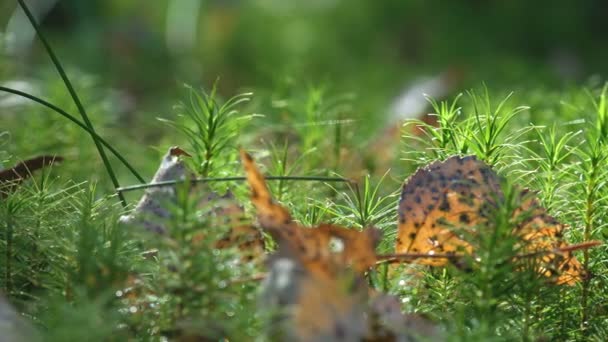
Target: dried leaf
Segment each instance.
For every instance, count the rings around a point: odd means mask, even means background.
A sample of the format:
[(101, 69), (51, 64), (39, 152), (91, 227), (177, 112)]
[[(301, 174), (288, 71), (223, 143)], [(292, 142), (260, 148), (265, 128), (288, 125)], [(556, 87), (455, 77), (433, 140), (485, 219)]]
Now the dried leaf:
[(350, 270), (343, 269), (329, 277), (324, 273), (319, 273), (307, 267), (289, 246), (282, 246), (278, 253), (271, 257), (269, 261), (270, 272), (264, 281), (262, 294), (261, 305), (265, 310), (273, 309), (278, 311), (279, 315), (273, 318), (274, 325), (271, 333), (271, 337), (284, 336), (284, 340), (309, 341), (360, 341), (368, 334), (368, 326), (366, 318), (368, 288), (364, 279)]
[(307, 228), (301, 226), (293, 220), (287, 209), (276, 203), (272, 198), (266, 185), (264, 178), (254, 164), (250, 155), (241, 150), (241, 157), (251, 189), (251, 200), (257, 211), (257, 216), (260, 226), (278, 241), (278, 245), (287, 245), (291, 250), (296, 251), (297, 256), (307, 269), (313, 272), (330, 276), (338, 269), (350, 266), (357, 272), (361, 273), (368, 269), (376, 263), (375, 249), (380, 234), (378, 230), (371, 228), (360, 231), (328, 224), (322, 224), (315, 228)]
[[(229, 227), (229, 231), (220, 240), (216, 242), (215, 246), (220, 249), (232, 247), (238, 247), (243, 253), (243, 259), (248, 261), (254, 258), (259, 258), (264, 252), (264, 240), (261, 232), (253, 227), (245, 218), (244, 211), (236, 202), (233, 195), (229, 192), (222, 196), (212, 191), (205, 185), (191, 186), (189, 190), (191, 194), (205, 194), (199, 202), (197, 206), (210, 214), (209, 223), (214, 226)], [(175, 202), (176, 190), (175, 185), (148, 188), (131, 214), (120, 217), (120, 222), (138, 224), (150, 231), (164, 234), (167, 230), (165, 223), (170, 216), (169, 205)], [(160, 165), (151, 182), (152, 184), (160, 182), (185, 179), (187, 175), (187, 169), (181, 157), (190, 155), (178, 147), (171, 147), (163, 158)], [(193, 243), (199, 243), (207, 235), (202, 232), (193, 237)]]
[[(475, 234), (477, 230), (492, 227), (491, 216), (492, 210), (503, 202), (503, 195), (500, 189), (498, 176), (489, 166), (472, 156), (463, 157), (455, 156), (441, 162), (435, 162), (424, 168), (419, 169), (403, 186), (401, 199), (399, 205), (399, 227), (396, 249), (396, 253), (417, 253), (454, 255), (474, 252), (472, 245), (462, 237), (462, 232)], [(513, 222), (518, 222), (512, 233), (520, 238), (523, 251), (529, 252), (561, 250), (569, 245), (563, 240), (563, 233), (566, 227), (548, 214), (527, 191), (522, 191), (519, 195), (521, 206), (514, 211)], [(570, 251), (565, 250), (560, 253), (544, 253), (538, 272), (553, 277), (558, 274), (554, 281), (559, 284), (573, 284), (584, 276), (584, 271)], [(445, 265), (449, 260), (445, 258), (429, 258), (416, 261), (422, 264), (437, 266)]]
[[(170, 217), (170, 212), (166, 207), (167, 203), (175, 202), (175, 186), (172, 185), (147, 188), (134, 210), (130, 214), (121, 216), (119, 220), (123, 223), (128, 224), (134, 223), (140, 224), (148, 231), (159, 233), (166, 233), (166, 228), (162, 222)], [(151, 182), (152, 184), (164, 181), (179, 180), (185, 179), (187, 173), (186, 166), (179, 156), (189, 156), (187, 153), (178, 147), (175, 146), (170, 148), (163, 158), (160, 165)]]
[(63, 162), (63, 157), (44, 155), (20, 162), (13, 167), (8, 169), (0, 170), (0, 198), (4, 198), (9, 194), (15, 191), (18, 185), (26, 179), (30, 177), (34, 171), (41, 169), (52, 164)]
[(369, 228), (362, 232), (328, 224), (322, 224), (314, 228), (302, 227), (293, 220), (287, 209), (274, 202), (268, 190), (264, 178), (254, 164), (250, 155), (241, 150), (241, 157), (251, 189), (251, 200), (256, 209), (259, 224), (277, 240), (279, 252), (269, 260), (270, 273), (264, 283), (263, 300), (264, 307), (285, 308), (288, 312), (283, 315), (282, 329), (290, 340), (307, 341), (360, 341), (369, 333), (366, 317), (368, 287), (365, 280), (362, 276), (363, 272), (375, 264), (376, 259), (374, 250), (378, 241), (378, 231)]

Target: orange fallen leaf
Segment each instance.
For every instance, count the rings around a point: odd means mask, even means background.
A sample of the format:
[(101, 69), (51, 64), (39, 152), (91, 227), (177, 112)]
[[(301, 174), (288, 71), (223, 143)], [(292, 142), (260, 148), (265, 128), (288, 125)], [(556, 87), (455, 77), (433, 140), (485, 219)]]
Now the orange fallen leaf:
[(251, 190), (251, 200), (257, 211), (257, 217), (260, 225), (281, 245), (287, 245), (297, 256), (309, 271), (320, 274), (324, 274), (331, 278), (337, 270), (349, 265), (358, 273), (362, 273), (376, 263), (375, 247), (379, 239), (379, 231), (372, 228), (359, 231), (329, 224), (322, 224), (314, 228), (306, 228), (294, 221), (287, 209), (278, 204), (272, 199), (264, 178), (253, 162), (252, 156), (241, 150), (241, 158)]
[[(396, 245), (396, 253), (419, 253), (431, 255), (460, 255), (473, 253), (473, 246), (465, 239), (464, 235), (476, 234), (476, 230), (492, 226), (492, 212), (504, 201), (497, 174), (489, 166), (472, 156), (463, 157), (453, 156), (444, 161), (435, 162), (419, 170), (404, 184), (398, 210), (399, 214), (398, 234)], [(571, 253), (573, 249), (563, 240), (563, 234), (566, 227), (548, 214), (525, 189), (519, 194), (520, 206), (513, 212), (513, 234), (521, 240), (522, 250), (528, 253), (544, 251), (540, 257), (542, 262), (538, 268), (539, 273), (555, 278), (557, 284), (573, 284), (585, 275), (582, 266)], [(449, 258), (419, 258), (417, 263), (435, 266), (442, 266), (449, 262)], [(595, 244), (587, 244), (576, 249), (589, 248)]]
[(311, 341), (350, 340), (364, 340), (369, 332), (366, 312), (367, 308), (368, 286), (362, 274), (376, 263), (375, 249), (380, 233), (374, 229), (359, 231), (329, 224), (322, 224), (313, 228), (304, 227), (293, 220), (287, 209), (273, 201), (263, 176), (255, 165), (250, 155), (241, 150), (241, 158), (251, 190), (251, 201), (256, 209), (259, 223), (278, 243), (278, 252), (269, 259), (270, 272), (264, 282), (263, 301), (266, 308), (274, 306), (288, 310), (287, 319), (278, 319), (284, 323), (281, 329), (289, 340)]

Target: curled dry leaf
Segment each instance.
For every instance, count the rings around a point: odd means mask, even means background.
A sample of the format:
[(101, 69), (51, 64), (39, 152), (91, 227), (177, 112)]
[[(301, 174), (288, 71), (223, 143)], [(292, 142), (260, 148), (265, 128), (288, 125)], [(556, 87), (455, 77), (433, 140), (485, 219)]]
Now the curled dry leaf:
[(272, 199), (264, 178), (253, 162), (251, 156), (245, 152), (241, 150), (241, 158), (251, 190), (251, 200), (257, 212), (257, 217), (260, 225), (265, 230), (277, 241), (280, 246), (288, 246), (292, 251), (297, 251), (296, 255), (309, 271), (319, 274), (324, 274), (331, 278), (336, 270), (350, 265), (357, 273), (361, 273), (373, 266), (376, 262), (375, 248), (381, 234), (377, 229), (371, 228), (359, 231), (329, 224), (322, 224), (312, 229), (303, 227), (293, 220), (287, 209), (278, 204)]
[(16, 190), (17, 186), (26, 179), (30, 177), (34, 171), (38, 170), (43, 168), (63, 161), (63, 157), (57, 156), (44, 155), (19, 162), (13, 167), (8, 169), (0, 170), (0, 198), (4, 198), (9, 194)]
[[(229, 192), (222, 196), (212, 191), (205, 185), (192, 186), (189, 188), (190, 193), (198, 196), (202, 194), (202, 198), (198, 203), (199, 208), (210, 214), (210, 224), (216, 226), (229, 227), (228, 233), (214, 244), (218, 249), (237, 247), (243, 252), (243, 258), (248, 261), (264, 254), (264, 240), (261, 232), (253, 227), (245, 218), (243, 207), (238, 205), (233, 195)], [(170, 216), (169, 206), (176, 201), (176, 190), (174, 185), (148, 188), (133, 211), (129, 215), (125, 215), (120, 218), (121, 222), (141, 225), (148, 231), (164, 234), (167, 230), (165, 223)], [(181, 157), (190, 155), (179, 147), (174, 146), (170, 148), (164, 156), (158, 169), (152, 179), (151, 184), (167, 181), (186, 179), (188, 171)], [(201, 232), (193, 237), (193, 243), (198, 243), (205, 237), (205, 233)]]
[[(473, 253), (473, 246), (462, 236), (474, 234), (480, 229), (492, 229), (492, 213), (504, 200), (497, 174), (486, 164), (472, 156), (463, 157), (454, 156), (444, 161), (436, 162), (418, 170), (404, 185), (398, 209), (399, 215), (398, 234), (396, 245), (396, 253), (425, 253), (429, 255), (440, 254), (452, 255)], [(528, 191), (524, 189), (518, 195), (520, 205), (513, 213), (513, 234), (519, 238), (522, 252), (531, 253), (542, 251), (557, 251), (553, 253), (541, 253), (538, 269), (539, 273), (552, 278), (559, 284), (573, 284), (586, 274), (562, 237), (566, 227), (548, 214)], [(435, 266), (446, 265), (448, 258), (417, 259), (418, 263)]]
[(328, 224), (322, 224), (314, 228), (303, 227), (293, 220), (287, 209), (274, 202), (263, 177), (255, 165), (250, 155), (241, 150), (241, 157), (251, 189), (251, 200), (256, 209), (259, 225), (277, 240), (279, 251), (269, 261), (270, 273), (265, 281), (262, 301), (265, 308), (271, 306), (284, 309), (282, 329), (289, 339), (301, 341), (340, 341), (363, 340), (369, 331), (366, 316), (368, 287), (365, 280), (362, 276), (363, 272), (375, 264), (376, 259), (374, 250), (378, 241), (379, 233), (374, 229), (367, 229), (362, 232)]
[(272, 321), (276, 324), (270, 332), (273, 339), (281, 335), (281, 340), (310, 341), (406, 341), (410, 342), (423, 341), (443, 341), (444, 339), (437, 325), (418, 314), (402, 314), (398, 298), (389, 295), (373, 293), (368, 287), (365, 279), (348, 272), (339, 272), (333, 279), (319, 277), (311, 273), (296, 259), (282, 249), (270, 259), (269, 265), (270, 269), (268, 277), (264, 280), (261, 304), (265, 309), (278, 308), (283, 310), (280, 317)]
[(262, 304), (265, 309), (276, 308), (282, 311), (278, 319), (273, 320), (278, 327), (270, 332), (273, 338), (281, 336), (283, 340), (311, 341), (423, 341), (419, 337), (441, 341), (435, 326), (426, 319), (401, 314), (398, 300), (392, 296), (379, 295), (369, 300), (370, 291), (363, 273), (376, 263), (375, 247), (379, 239), (379, 232), (372, 228), (362, 232), (329, 224), (322, 224), (313, 228), (302, 227), (292, 219), (287, 209), (274, 202), (263, 177), (248, 154), (240, 152), (251, 190), (251, 200), (257, 211), (259, 224), (277, 240), (279, 251), (268, 260), (270, 271), (263, 285)]
[(303, 264), (297, 256), (297, 252), (286, 246), (282, 246), (276, 254), (270, 257), (268, 263), (270, 271), (262, 285), (262, 295), (260, 303), (265, 310), (276, 310), (269, 333), (273, 339), (303, 341), (359, 341), (368, 335), (368, 325), (366, 312), (368, 289), (364, 279), (348, 270), (344, 269), (337, 273), (331, 278), (312, 272)]
[[(166, 207), (167, 204), (175, 201), (176, 190), (174, 185), (147, 188), (134, 210), (130, 214), (119, 217), (120, 222), (128, 224), (133, 223), (141, 224), (148, 231), (159, 233), (166, 233), (166, 229), (162, 221), (170, 217), (170, 211)], [(187, 173), (186, 166), (179, 156), (188, 156), (190, 155), (178, 147), (176, 146), (170, 148), (164, 156), (158, 169), (152, 179), (152, 184), (164, 181), (182, 180), (186, 178)]]

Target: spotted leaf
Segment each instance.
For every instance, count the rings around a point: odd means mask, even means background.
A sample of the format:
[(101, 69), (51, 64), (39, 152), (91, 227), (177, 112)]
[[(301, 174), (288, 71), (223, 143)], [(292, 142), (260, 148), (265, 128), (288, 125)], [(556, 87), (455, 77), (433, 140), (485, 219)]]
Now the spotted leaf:
[[(486, 164), (472, 156), (463, 157), (453, 156), (444, 161), (435, 162), (426, 167), (420, 169), (404, 184), (398, 209), (399, 215), (398, 234), (396, 245), (396, 253), (413, 253), (455, 255), (474, 253), (470, 239), (473, 235), (483, 233), (483, 229), (493, 229), (492, 212), (499, 206), (504, 204), (504, 195), (500, 188), (500, 180), (496, 173)], [(572, 284), (584, 276), (584, 271), (563, 239), (563, 234), (566, 227), (548, 214), (527, 189), (518, 194), (519, 206), (513, 213), (513, 234), (518, 237), (520, 250), (529, 255), (539, 255), (540, 261), (537, 268), (538, 272), (554, 279), (559, 284)], [(445, 265), (449, 258), (419, 258), (417, 263), (435, 266)]]

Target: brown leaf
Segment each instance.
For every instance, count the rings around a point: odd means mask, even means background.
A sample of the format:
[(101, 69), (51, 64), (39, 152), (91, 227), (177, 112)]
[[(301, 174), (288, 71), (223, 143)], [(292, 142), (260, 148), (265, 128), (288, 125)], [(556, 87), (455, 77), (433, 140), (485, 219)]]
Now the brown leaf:
[(360, 231), (329, 224), (322, 224), (314, 228), (303, 227), (294, 221), (287, 209), (278, 204), (272, 199), (264, 178), (253, 162), (252, 156), (241, 150), (241, 158), (251, 190), (251, 200), (257, 211), (258, 221), (262, 228), (268, 231), (277, 241), (279, 245), (286, 245), (292, 250), (309, 271), (331, 276), (335, 271), (350, 265), (357, 273), (361, 273), (368, 269), (376, 263), (375, 250), (380, 235), (378, 230), (371, 228)]
[(279, 252), (269, 259), (270, 273), (264, 283), (263, 304), (265, 308), (274, 307), (288, 310), (278, 321), (284, 322), (279, 330), (284, 332), (289, 340), (308, 341), (360, 341), (367, 335), (368, 329), (366, 317), (368, 287), (362, 274), (376, 263), (375, 249), (380, 233), (374, 229), (359, 231), (329, 224), (322, 224), (313, 228), (303, 227), (293, 220), (287, 209), (274, 202), (263, 177), (255, 165), (250, 155), (241, 150), (241, 157), (251, 189), (251, 200), (257, 211), (257, 217), (261, 227), (267, 231), (277, 240)]
[(284, 336), (284, 340), (307, 341), (360, 341), (368, 334), (368, 326), (366, 318), (368, 288), (365, 279), (351, 270), (343, 268), (330, 276), (326, 273), (320, 273), (304, 264), (298, 256), (298, 251), (294, 251), (288, 246), (281, 246), (278, 252), (270, 258), (269, 263), (270, 271), (262, 286), (262, 295), (261, 306), (266, 311), (277, 311), (278, 315), (273, 317), (270, 336)]
[[(430, 255), (441, 254), (453, 255), (473, 253), (473, 246), (458, 233), (464, 232), (475, 234), (477, 229), (491, 229), (491, 211), (503, 203), (503, 195), (500, 188), (498, 176), (489, 166), (472, 156), (463, 157), (453, 156), (442, 162), (435, 162), (419, 170), (404, 184), (398, 210), (399, 214), (398, 235), (395, 248), (397, 253), (425, 253)], [(538, 268), (539, 273), (554, 278), (557, 284), (573, 284), (585, 274), (581, 265), (567, 248), (567, 244), (563, 239), (563, 233), (566, 227), (548, 214), (528, 191), (524, 190), (519, 195), (520, 206), (514, 211), (512, 221), (517, 223), (513, 228), (513, 234), (518, 237), (523, 251), (529, 252), (564, 250), (560, 253), (544, 253)], [(449, 260), (445, 258), (420, 258), (417, 263), (435, 266), (445, 265)]]
[[(121, 216), (119, 221), (126, 224), (139, 224), (149, 231), (159, 233), (166, 233), (166, 228), (163, 221), (167, 220), (170, 216), (170, 211), (166, 208), (167, 204), (175, 201), (175, 185), (147, 188), (135, 208), (130, 214)], [(156, 183), (165, 181), (182, 180), (186, 178), (187, 170), (185, 165), (179, 156), (190, 156), (179, 147), (175, 146), (169, 149), (162, 159), (158, 168), (150, 183)]]
[[(245, 220), (243, 209), (237, 204), (233, 195), (229, 192), (222, 196), (214, 192), (207, 185), (191, 185), (189, 189), (191, 195), (199, 196), (203, 198), (198, 202), (198, 208), (207, 210), (211, 216), (210, 224), (214, 226), (227, 226), (230, 230), (214, 245), (220, 249), (237, 246), (243, 253), (243, 259), (248, 260), (260, 257), (264, 252), (264, 241), (262, 233)], [(163, 234), (167, 232), (166, 223), (171, 214), (168, 208), (176, 199), (176, 190), (175, 185), (148, 188), (133, 211), (128, 215), (121, 216), (120, 221), (124, 223), (130, 223), (142, 226), (149, 231)], [(182, 157), (190, 157), (189, 153), (174, 145), (165, 154), (151, 182), (155, 183), (174, 180), (185, 180), (188, 172)], [(207, 235), (203, 230), (192, 238), (192, 242), (196, 244), (201, 242)]]
[(13, 167), (8, 169), (0, 170), (0, 198), (4, 198), (9, 194), (15, 191), (18, 185), (26, 179), (30, 177), (34, 171), (38, 170), (53, 164), (62, 162), (65, 158), (58, 156), (43, 155), (20, 162)]

